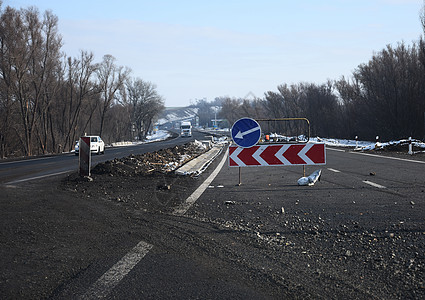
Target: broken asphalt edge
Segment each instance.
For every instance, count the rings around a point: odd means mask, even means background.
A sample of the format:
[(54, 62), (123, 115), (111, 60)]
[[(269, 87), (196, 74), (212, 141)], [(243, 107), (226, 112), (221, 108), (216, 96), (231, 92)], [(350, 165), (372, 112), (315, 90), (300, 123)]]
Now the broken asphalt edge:
[(219, 144), (214, 144), (212, 148), (206, 152), (191, 160), (182, 166), (175, 170), (175, 173), (179, 175), (187, 175), (198, 176), (213, 162), (215, 158), (219, 156), (225, 146), (224, 142)]

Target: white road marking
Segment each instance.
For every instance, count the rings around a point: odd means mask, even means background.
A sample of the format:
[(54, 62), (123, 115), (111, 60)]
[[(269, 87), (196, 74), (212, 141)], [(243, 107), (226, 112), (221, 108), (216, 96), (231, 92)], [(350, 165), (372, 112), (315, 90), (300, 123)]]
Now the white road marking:
[(150, 250), (154, 246), (142, 241), (141, 241), (119, 261), (113, 266), (96, 281), (80, 299), (96, 299), (105, 298), (119, 283), (140, 261)]
[(56, 157), (52, 156), (51, 157), (35, 158), (19, 160), (15, 161), (5, 162), (0, 162), (0, 166), (1, 165), (16, 164), (21, 163), (37, 161), (42, 160), (46, 160), (51, 159)]
[[(154, 246), (142, 241), (141, 241), (118, 262), (99, 278), (80, 299), (98, 299), (107, 297), (108, 295), (114, 288), (140, 261), (150, 250)], [(222, 160), (213, 172), (195, 191), (192, 195), (187, 198), (185, 202), (173, 211), (173, 215), (183, 215), (202, 194), (206, 188), (210, 187), (210, 184), (218, 174), (225, 162), (228, 156), (226, 152)]]
[(345, 150), (332, 148), (326, 147), (326, 150), (329, 150), (341, 152), (347, 152)]
[(40, 176), (33, 177), (17, 180), (5, 183), (5, 185), (12, 185), (18, 183), (34, 180), (43, 178), (53, 176), (59, 175), (71, 172), (74, 170), (69, 170), (67, 171), (66, 171), (55, 173), (48, 174)]
[(363, 183), (365, 183), (374, 187), (382, 189), (385, 189), (386, 187), (370, 181), (366, 180), (364, 180)]
[(216, 168), (210, 175), (183, 203), (174, 210), (173, 215), (178, 215), (180, 216), (185, 214), (188, 210), (197, 200), (202, 194), (210, 185), (211, 183), (218, 174), (219, 173), (227, 158), (227, 151), (223, 156), (222, 160)]
[(340, 173), (341, 171), (335, 169), (329, 168), (328, 169), (328, 170), (336, 173)]
[[(349, 151), (348, 153), (351, 153), (361, 155), (370, 156), (379, 158), (383, 158), (395, 160), (410, 162), (416, 163), (425, 164), (425, 161), (416, 160), (400, 158), (379, 155), (366, 153)], [(339, 149), (331, 148), (328, 147), (325, 149), (329, 150), (341, 152), (345, 152), (347, 151)]]
[(375, 157), (382, 158), (390, 159), (395, 160), (410, 162), (417, 163), (425, 164), (425, 161), (414, 160), (408, 159), (398, 158), (394, 157), (384, 156), (373, 154), (366, 153), (354, 152), (350, 152), (352, 153), (362, 155)]

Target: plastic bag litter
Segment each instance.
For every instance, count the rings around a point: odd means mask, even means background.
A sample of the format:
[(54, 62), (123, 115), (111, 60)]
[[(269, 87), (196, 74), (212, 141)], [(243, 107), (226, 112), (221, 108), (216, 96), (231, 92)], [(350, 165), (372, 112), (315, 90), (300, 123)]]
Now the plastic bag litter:
[(322, 170), (321, 169), (314, 171), (310, 176), (306, 177), (301, 177), (298, 181), (298, 185), (303, 186), (307, 185), (310, 186), (314, 185), (317, 181), (320, 181), (321, 174)]

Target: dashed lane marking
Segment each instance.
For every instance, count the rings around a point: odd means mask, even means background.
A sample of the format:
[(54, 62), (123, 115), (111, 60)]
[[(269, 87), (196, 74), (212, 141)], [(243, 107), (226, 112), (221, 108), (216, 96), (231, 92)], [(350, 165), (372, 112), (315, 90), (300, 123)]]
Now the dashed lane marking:
[(113, 266), (105, 273), (89, 288), (85, 294), (80, 297), (80, 299), (99, 299), (107, 297), (108, 295), (119, 283), (139, 262), (149, 251), (154, 246), (142, 241), (141, 241), (119, 261)]
[(328, 170), (336, 173), (340, 173), (341, 171), (335, 169), (329, 168), (328, 169)]
[(366, 180), (364, 180), (363, 183), (365, 183), (374, 187), (382, 189), (385, 189), (386, 187), (370, 181)]

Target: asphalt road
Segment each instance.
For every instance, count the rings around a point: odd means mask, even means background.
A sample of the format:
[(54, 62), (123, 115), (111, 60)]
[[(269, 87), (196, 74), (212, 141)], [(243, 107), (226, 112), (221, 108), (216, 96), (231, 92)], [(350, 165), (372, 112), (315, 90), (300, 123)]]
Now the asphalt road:
[[(96, 298), (106, 294), (113, 299), (181, 299), (225, 299), (340, 298), (357, 299), (420, 298), (424, 296), (425, 184), (423, 173), (425, 163), (327, 149), (327, 164), (323, 169), (322, 179), (314, 186), (297, 186), (297, 181), (302, 175), (302, 167), (263, 167), (242, 169), (242, 185), (238, 186), (238, 169), (225, 165), (191, 208), (183, 216), (171, 214), (142, 219), (139, 240), (123, 255), (98, 262), (62, 290), (56, 297), (77, 293), (84, 298)], [(307, 173), (314, 171), (315, 167), (307, 167)], [(138, 259), (132, 260), (129, 255)]]
[[(194, 203), (183, 215), (172, 212), (155, 213), (132, 209), (130, 204), (121, 206), (89, 198), (73, 201), (69, 209), (72, 229), (68, 237), (77, 240), (81, 233), (99, 227), (96, 232), (102, 237), (101, 243), (95, 238), (90, 238), (92, 245), (75, 253), (65, 246), (67, 237), (58, 239), (59, 246), (50, 246), (40, 269), (25, 267), (25, 261), (21, 263), (20, 286), (41, 281), (36, 274), (60, 274), (57, 279), (31, 292), (23, 290), (22, 295), (36, 295), (48, 295), (55, 299), (75, 298), (80, 299), (106, 298), (111, 299), (304, 299), (423, 299), (425, 294), (425, 192), (424, 161), (414, 161), (410, 157), (396, 158), (354, 153), (336, 149), (327, 149), (327, 166), (322, 166), (322, 178), (313, 186), (298, 186), (297, 181), (302, 175), (303, 167), (255, 167), (242, 169), (242, 185), (238, 186), (240, 169), (228, 167), (226, 162), (222, 168), (217, 167), (223, 158), (219, 157), (200, 179), (197, 185), (209, 179), (203, 192), (191, 199)], [(0, 287), (9, 286), (9, 295), (13, 285), (5, 276), (0, 276)], [(80, 226), (77, 220), (88, 209), (92, 219), (88, 219)], [(36, 238), (32, 236), (32, 242), (24, 243), (29, 249)], [(307, 174), (318, 169), (311, 166), (307, 168)], [(48, 201), (39, 199), (40, 206), (34, 212)], [(208, 177), (217, 169), (216, 178)], [(187, 140), (178, 139), (168, 142), (173, 143)]]
[[(0, 184), (14, 184), (31, 180), (43, 178), (51, 176), (67, 174), (78, 170), (79, 158), (73, 152), (65, 154), (41, 157), (0, 162)], [(102, 155), (92, 154), (92, 167), (101, 162), (114, 159), (128, 156), (132, 154), (140, 154), (155, 151), (176, 145), (183, 144), (196, 139), (204, 139), (205, 134), (198, 132), (194, 132), (192, 137), (179, 137), (169, 140), (150, 143), (129, 146), (113, 147), (109, 147), (105, 149), (105, 154)]]

